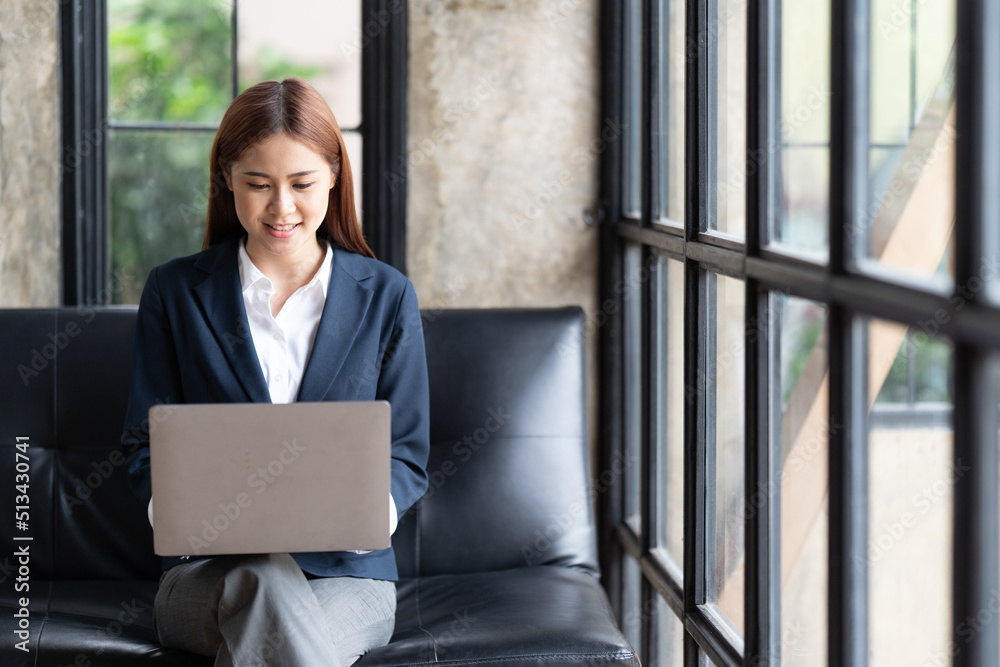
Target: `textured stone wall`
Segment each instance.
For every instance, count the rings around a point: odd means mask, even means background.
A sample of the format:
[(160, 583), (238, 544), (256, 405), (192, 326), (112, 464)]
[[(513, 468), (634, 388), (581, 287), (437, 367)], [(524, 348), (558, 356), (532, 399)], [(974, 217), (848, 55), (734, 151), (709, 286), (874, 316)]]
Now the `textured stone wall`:
[(3, 0), (0, 4), (0, 307), (57, 305), (60, 301), (59, 237), (60, 233), (59, 131), (57, 0)]
[(595, 204), (600, 156), (599, 41), (596, 0), (449, 0), (412, 0), (410, 6), (409, 114), (408, 163), (396, 168), (408, 172), (408, 269), (423, 307), (581, 305), (590, 309), (596, 298), (597, 234), (582, 221), (582, 210)]
[[(580, 305), (593, 314), (597, 298), (597, 230), (583, 223), (582, 210), (595, 206), (603, 132), (613, 137), (615, 129), (600, 125), (598, 0), (410, 0), (409, 37), (408, 160), (395, 171), (408, 174), (407, 268), (423, 308)], [(596, 336), (583, 340), (588, 368), (588, 396), (592, 453), (596, 437)]]

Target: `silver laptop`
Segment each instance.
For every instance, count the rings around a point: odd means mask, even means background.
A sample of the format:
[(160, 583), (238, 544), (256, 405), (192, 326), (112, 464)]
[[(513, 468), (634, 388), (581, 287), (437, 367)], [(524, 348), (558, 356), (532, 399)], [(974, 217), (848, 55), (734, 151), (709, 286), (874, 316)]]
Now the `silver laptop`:
[(238, 554), (382, 549), (389, 547), (390, 407), (386, 401), (271, 404), (161, 404), (150, 409), (150, 450), (155, 554), (163, 556)]

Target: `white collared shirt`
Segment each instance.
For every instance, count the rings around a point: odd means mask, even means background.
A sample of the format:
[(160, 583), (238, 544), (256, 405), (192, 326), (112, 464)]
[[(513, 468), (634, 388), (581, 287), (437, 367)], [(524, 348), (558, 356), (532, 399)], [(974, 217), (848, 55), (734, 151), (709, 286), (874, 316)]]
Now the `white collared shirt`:
[(272, 315), (270, 302), (274, 292), (273, 282), (255, 266), (247, 253), (244, 242), (239, 244), (239, 269), (242, 292), (252, 338), (272, 403), (290, 403), (296, 400), (323, 310), (329, 285), (333, 254), (330, 244), (326, 243), (326, 254), (320, 267), (311, 280), (288, 297), (277, 316)]

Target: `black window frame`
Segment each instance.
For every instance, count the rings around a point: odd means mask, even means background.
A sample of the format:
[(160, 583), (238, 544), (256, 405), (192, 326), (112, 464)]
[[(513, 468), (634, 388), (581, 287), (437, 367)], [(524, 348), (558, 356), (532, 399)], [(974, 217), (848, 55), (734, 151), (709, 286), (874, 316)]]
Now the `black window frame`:
[[(702, 387), (708, 364), (704, 331), (708, 302), (706, 271), (735, 276), (746, 282), (746, 320), (759, 335), (746, 339), (745, 384), (745, 500), (760, 509), (747, 514), (745, 528), (744, 646), (740, 647), (705, 614), (706, 472), (706, 401), (685, 403), (684, 538), (683, 581), (678, 581), (654, 552), (656, 461), (656, 308), (651, 279), (642, 283), (641, 346), (644, 365), (641, 382), (641, 531), (636, 534), (624, 516), (625, 475), (617, 475), (598, 502), (604, 584), (621, 622), (631, 610), (623, 609), (623, 569), (627, 559), (639, 564), (642, 574), (641, 655), (645, 665), (657, 662), (656, 597), (660, 596), (685, 627), (684, 665), (699, 665), (699, 653), (718, 665), (778, 665), (781, 646), (778, 496), (750, 500), (759, 483), (772, 479), (776, 456), (769, 445), (773, 418), (767, 406), (773, 344), (766, 325), (770, 294), (775, 291), (820, 302), (828, 307), (829, 421), (835, 425), (829, 443), (828, 665), (865, 665), (868, 661), (868, 584), (866, 571), (852, 564), (866, 561), (868, 522), (864, 319), (873, 316), (913, 326), (940, 311), (951, 316), (939, 330), (954, 343), (953, 459), (973, 471), (953, 487), (952, 639), (960, 648), (953, 665), (1000, 664), (1000, 635), (996, 613), (972, 638), (961, 634), (966, 619), (989, 607), (989, 597), (1000, 585), (998, 486), (998, 380), (1000, 373), (1000, 307), (993, 289), (980, 290), (957, 311), (946, 293), (864, 272), (856, 265), (862, 249), (848, 231), (861, 223), (867, 186), (869, 25), (869, 0), (831, 0), (831, 69), (829, 261), (826, 265), (804, 261), (767, 245), (776, 216), (774, 195), (778, 164), (747, 174), (747, 233), (744, 243), (707, 231), (715, 194), (712, 48), (715, 0), (686, 1), (685, 154), (685, 216), (683, 233), (656, 225), (658, 76), (658, 0), (638, 0), (643, 5), (641, 218), (628, 220), (621, 212), (627, 169), (621, 140), (609, 146), (602, 163), (598, 304), (609, 318), (600, 331), (599, 470), (610, 470), (625, 453), (624, 308), (621, 292), (626, 244), (638, 244), (644, 257), (662, 254), (685, 262), (684, 376), (687, 387)], [(1000, 116), (1000, 4), (993, 0), (960, 0), (957, 5), (955, 286), (967, 285), (1000, 246), (1000, 132), (994, 120)], [(747, 3), (747, 49), (746, 150), (751, 156), (770, 145), (776, 131), (780, 0)], [(630, 40), (623, 1), (601, 1), (602, 115), (612, 123), (625, 123), (625, 50)]]
[[(60, 166), (62, 214), (61, 247), (61, 299), (63, 306), (108, 304), (110, 276), (110, 233), (106, 153), (106, 137), (109, 130), (107, 64), (107, 0), (68, 0), (59, 6), (61, 103), (61, 161)], [(362, 137), (362, 203), (364, 207), (364, 236), (378, 258), (406, 273), (406, 171), (399, 166), (406, 163), (408, 2), (404, 0), (361, 0), (361, 123), (358, 130)], [(234, 2), (233, 21), (235, 26), (237, 8)]]

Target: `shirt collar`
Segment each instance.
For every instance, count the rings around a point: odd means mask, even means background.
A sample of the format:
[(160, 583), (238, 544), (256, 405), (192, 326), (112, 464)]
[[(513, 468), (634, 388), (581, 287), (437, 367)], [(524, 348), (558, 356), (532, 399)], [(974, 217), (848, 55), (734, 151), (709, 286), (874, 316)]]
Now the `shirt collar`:
[[(245, 237), (238, 245), (238, 264), (242, 291), (245, 295), (253, 286), (268, 291), (272, 291), (273, 287), (272, 281), (254, 265), (247, 252), (245, 246)], [(321, 287), (324, 300), (327, 295), (332, 266), (333, 254), (332, 247), (328, 241), (324, 241), (326, 252), (322, 263), (314, 276), (304, 287), (309, 288), (317, 284)]]

